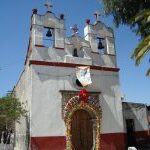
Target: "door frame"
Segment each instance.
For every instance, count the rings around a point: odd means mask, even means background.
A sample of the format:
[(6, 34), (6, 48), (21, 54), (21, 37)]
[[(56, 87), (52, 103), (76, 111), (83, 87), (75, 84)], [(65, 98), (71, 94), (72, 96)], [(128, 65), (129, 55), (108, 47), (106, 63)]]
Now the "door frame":
[(69, 100), (65, 106), (64, 111), (64, 119), (66, 127), (66, 150), (73, 150), (72, 146), (71, 135), (71, 126), (72, 118), (74, 114), (77, 110), (81, 110), (81, 109), (86, 111), (94, 118), (93, 125), (93, 131), (95, 134), (95, 139), (94, 137), (93, 142), (95, 141), (96, 142), (92, 144), (95, 145), (95, 150), (100, 150), (100, 132), (101, 124), (102, 112), (101, 108), (99, 104), (92, 102), (94, 103), (90, 102), (95, 100), (91, 97), (90, 97), (88, 102), (86, 103), (80, 100), (79, 96), (74, 96)]

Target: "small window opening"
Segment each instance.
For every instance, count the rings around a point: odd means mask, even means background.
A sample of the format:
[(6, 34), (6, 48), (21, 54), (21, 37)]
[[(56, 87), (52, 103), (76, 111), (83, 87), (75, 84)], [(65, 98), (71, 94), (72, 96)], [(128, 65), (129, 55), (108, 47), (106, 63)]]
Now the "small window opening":
[(101, 54), (105, 54), (105, 39), (103, 38), (97, 37), (97, 47), (100, 53)]
[(82, 87), (83, 87), (83, 86), (79, 80), (77, 78), (76, 81), (77, 86)]
[(53, 47), (54, 45), (54, 28), (46, 27), (44, 27), (43, 36), (43, 42), (44, 46), (49, 47)]
[(73, 53), (74, 58), (75, 57), (80, 57), (78, 55), (77, 48), (74, 48)]

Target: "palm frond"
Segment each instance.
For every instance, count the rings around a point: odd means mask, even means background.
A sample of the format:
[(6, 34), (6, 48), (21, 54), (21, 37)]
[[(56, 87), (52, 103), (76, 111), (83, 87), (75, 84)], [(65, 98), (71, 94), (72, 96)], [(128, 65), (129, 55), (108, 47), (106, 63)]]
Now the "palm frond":
[(137, 45), (137, 49), (136, 47), (131, 57), (132, 58), (135, 60), (137, 66), (138, 65), (139, 65), (141, 61), (144, 57), (146, 53), (150, 50), (150, 35), (148, 36), (140, 42), (138, 46)]
[(148, 35), (150, 34), (150, 9), (146, 9), (138, 13), (137, 14), (137, 15), (131, 18), (129, 22), (131, 25), (132, 23), (132, 26), (137, 35), (142, 36), (140, 37), (144, 38)]
[(132, 18), (130, 22), (133, 23), (139, 22), (140, 21), (144, 19), (145, 21), (145, 17), (147, 21), (150, 19), (148, 19), (150, 15), (150, 9), (145, 9), (147, 10), (144, 10), (138, 13), (137, 15)]
[(146, 76), (150, 76), (150, 70), (149, 68), (146, 74)]

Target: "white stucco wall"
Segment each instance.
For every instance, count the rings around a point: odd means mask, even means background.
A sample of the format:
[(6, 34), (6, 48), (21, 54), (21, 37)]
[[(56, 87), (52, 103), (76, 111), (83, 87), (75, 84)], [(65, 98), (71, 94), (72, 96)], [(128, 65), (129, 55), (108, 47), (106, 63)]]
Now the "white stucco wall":
[[(31, 123), (29, 122), (30, 118), (30, 113), (31, 109), (30, 108), (31, 104), (32, 90), (32, 86), (31, 81), (32, 83), (31, 76), (31, 70), (29, 66), (30, 65), (27, 65), (20, 78), (16, 86), (15, 87), (14, 92), (15, 90), (15, 94), (18, 99), (22, 104), (22, 105), (27, 111), (28, 118), (22, 117), (21, 117), (19, 122), (20, 123), (16, 122), (15, 127), (16, 132), (15, 135), (15, 149), (18, 150), (26, 150), (27, 148), (27, 141), (26, 137), (29, 136), (26, 134), (29, 134), (30, 129), (27, 128), (27, 120), (25, 119), (28, 119), (28, 123)], [(27, 131), (28, 129), (29, 131)]]
[[(32, 99), (31, 118), (31, 130), (32, 136), (58, 136), (65, 135), (65, 130), (66, 130), (64, 121), (62, 118), (62, 99), (61, 95), (60, 90), (68, 90), (77, 91), (75, 84), (74, 86), (75, 72), (75, 68), (56, 67), (48, 66), (43, 66), (33, 65), (33, 75), (32, 79), (33, 87)], [(91, 70), (92, 80), (92, 85), (86, 90), (91, 91), (101, 92), (100, 97), (101, 104), (102, 110), (102, 133), (108, 133), (123, 132), (122, 106), (120, 99), (121, 99), (119, 83), (118, 78), (118, 73)]]

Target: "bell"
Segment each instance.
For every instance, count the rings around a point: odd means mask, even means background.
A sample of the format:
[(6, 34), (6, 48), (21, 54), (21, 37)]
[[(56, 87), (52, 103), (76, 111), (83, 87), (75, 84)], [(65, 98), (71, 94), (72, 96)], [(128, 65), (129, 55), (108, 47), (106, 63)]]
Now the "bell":
[(47, 37), (52, 37), (52, 34), (50, 29), (49, 28), (46, 34)]
[(104, 49), (104, 47), (101, 41), (102, 40), (99, 40), (98, 47), (98, 49)]

